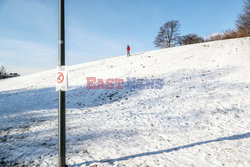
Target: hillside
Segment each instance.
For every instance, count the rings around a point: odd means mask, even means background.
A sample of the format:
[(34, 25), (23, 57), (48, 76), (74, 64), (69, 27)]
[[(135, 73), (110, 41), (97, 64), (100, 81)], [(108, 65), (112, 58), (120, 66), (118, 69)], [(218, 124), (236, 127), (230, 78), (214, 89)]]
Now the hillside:
[[(67, 128), (67, 164), (74, 166), (87, 166), (96, 164), (100, 166), (211, 166), (250, 166), (250, 42), (250, 38), (235, 39), (211, 42), (145, 52), (134, 54), (130, 57), (123, 56), (76, 65), (68, 67), (69, 73), (69, 89), (66, 95), (67, 112), (66, 116)], [(0, 80), (0, 165), (26, 165), (57, 166), (57, 93), (55, 89), (55, 79), (56, 69), (31, 75), (8, 79)], [(125, 81), (123, 89), (86, 89), (86, 77), (94, 77), (98, 79), (119, 78)], [(139, 79), (163, 79), (164, 84), (162, 89), (140, 89), (127, 87), (126, 77), (135, 77)]]

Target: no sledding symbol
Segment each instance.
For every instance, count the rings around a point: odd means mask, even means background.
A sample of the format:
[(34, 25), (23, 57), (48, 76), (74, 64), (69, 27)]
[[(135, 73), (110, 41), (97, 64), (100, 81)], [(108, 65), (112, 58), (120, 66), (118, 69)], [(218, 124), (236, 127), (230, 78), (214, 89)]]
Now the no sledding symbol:
[(68, 85), (68, 79), (67, 75), (68, 77), (67, 73), (68, 74), (65, 66), (59, 66), (61, 67), (57, 67), (56, 78), (55, 77), (56, 83), (56, 90), (59, 91), (67, 91)]
[(64, 75), (60, 72), (58, 72), (57, 81), (58, 83), (62, 83), (64, 79)]

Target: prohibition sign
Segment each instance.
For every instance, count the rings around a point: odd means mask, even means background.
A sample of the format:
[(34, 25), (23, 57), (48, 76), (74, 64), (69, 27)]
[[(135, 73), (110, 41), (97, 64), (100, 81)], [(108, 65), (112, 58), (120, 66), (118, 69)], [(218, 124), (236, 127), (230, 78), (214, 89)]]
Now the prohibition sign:
[(60, 72), (58, 72), (57, 82), (60, 83), (62, 83), (64, 80), (64, 75)]

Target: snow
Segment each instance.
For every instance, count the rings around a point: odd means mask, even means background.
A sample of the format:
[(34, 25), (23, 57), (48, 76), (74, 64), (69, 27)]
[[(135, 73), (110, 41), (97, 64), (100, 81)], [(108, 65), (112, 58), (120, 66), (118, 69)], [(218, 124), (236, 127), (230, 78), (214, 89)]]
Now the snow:
[[(69, 89), (66, 94), (67, 110), (66, 114), (67, 134), (67, 165), (72, 166), (90, 166), (94, 165), (101, 166), (250, 166), (250, 58), (250, 37), (183, 46), (133, 54), (129, 57), (123, 56), (76, 65), (68, 67)], [(31, 75), (8, 79), (0, 80), (0, 166), (19, 166), (23, 165), (32, 166), (57, 166), (57, 103), (58, 97), (55, 88), (56, 67), (55, 69)], [(164, 78), (164, 89), (111, 89), (91, 90), (86, 88), (86, 77), (109, 78), (124, 78), (128, 77), (147, 78)]]

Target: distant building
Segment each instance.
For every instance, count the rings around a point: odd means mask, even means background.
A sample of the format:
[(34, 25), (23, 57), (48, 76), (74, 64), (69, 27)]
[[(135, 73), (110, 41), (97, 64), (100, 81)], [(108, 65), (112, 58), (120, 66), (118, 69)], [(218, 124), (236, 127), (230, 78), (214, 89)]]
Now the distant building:
[(0, 73), (0, 79), (3, 79), (15, 77), (19, 77), (21, 75), (17, 73)]

